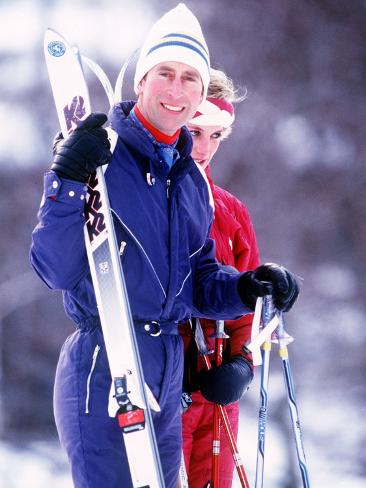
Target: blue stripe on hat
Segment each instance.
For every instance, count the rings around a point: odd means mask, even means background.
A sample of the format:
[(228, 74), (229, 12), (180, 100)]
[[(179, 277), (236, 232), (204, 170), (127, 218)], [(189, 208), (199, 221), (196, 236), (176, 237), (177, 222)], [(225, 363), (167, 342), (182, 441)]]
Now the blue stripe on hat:
[(179, 37), (191, 40), (192, 41), (199, 45), (207, 54), (207, 55), (209, 54), (205, 46), (196, 39), (188, 35), (177, 33), (173, 33), (163, 36), (163, 40), (164, 38), (173, 37)]
[(169, 42), (164, 42), (156, 45), (151, 48), (148, 52), (147, 55), (148, 55), (155, 50), (163, 47), (172, 46), (178, 46), (185, 47), (194, 51), (200, 55), (204, 60), (207, 66), (208, 67), (209, 67), (209, 63), (206, 56), (198, 49), (195, 47), (187, 43), (179, 41), (167, 41)]

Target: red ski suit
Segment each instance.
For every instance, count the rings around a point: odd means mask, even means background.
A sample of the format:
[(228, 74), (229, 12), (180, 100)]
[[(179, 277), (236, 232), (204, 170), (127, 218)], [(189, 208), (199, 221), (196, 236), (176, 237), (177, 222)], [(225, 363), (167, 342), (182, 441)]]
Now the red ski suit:
[[(228, 192), (214, 184), (208, 174), (215, 205), (214, 219), (211, 236), (216, 241), (216, 257), (219, 262), (226, 265), (230, 265), (241, 271), (251, 270), (259, 266), (259, 253), (252, 223), (247, 209), (239, 200)], [(204, 399), (200, 392), (196, 391), (192, 395), (193, 403), (182, 416), (183, 432), (183, 450), (190, 488), (202, 488), (211, 478), (211, 460), (213, 425), (213, 404)], [(252, 315), (247, 315), (237, 321), (225, 321), (225, 331), (230, 337), (225, 346), (224, 357), (240, 354), (243, 346), (251, 336), (251, 329)], [(220, 474), (220, 488), (230, 488), (232, 483), (234, 464), (225, 432), (221, 427)], [(239, 415), (238, 401), (226, 407), (235, 438), (237, 439)], [(214, 339), (209, 336), (215, 332), (215, 322), (208, 320), (200, 320), (210, 349), (214, 350)], [(184, 330), (183, 337), (186, 351), (191, 339), (188, 327)], [(199, 360), (197, 364), (199, 370), (204, 366)]]

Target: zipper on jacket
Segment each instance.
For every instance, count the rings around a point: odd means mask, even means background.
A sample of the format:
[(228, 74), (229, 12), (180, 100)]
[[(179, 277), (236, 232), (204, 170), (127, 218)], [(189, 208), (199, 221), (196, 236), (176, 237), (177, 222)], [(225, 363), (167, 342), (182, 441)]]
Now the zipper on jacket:
[(119, 253), (120, 256), (124, 256), (122, 255), (124, 254), (127, 243), (126, 242), (122, 240), (120, 244)]
[(124, 229), (125, 229), (135, 242), (147, 260), (158, 282), (164, 296), (166, 299), (166, 293), (164, 288), (151, 261), (141, 243), (140, 242), (125, 223), (124, 223), (116, 212), (116, 211), (112, 209), (112, 213), (117, 219)]
[(94, 371), (98, 355), (100, 350), (100, 346), (96, 344), (94, 351), (92, 359), (92, 364), (87, 378), (86, 389), (85, 413), (88, 414), (89, 412), (90, 389), (90, 384), (92, 375)]
[(170, 195), (170, 188), (171, 180), (169, 179), (167, 179), (166, 185), (167, 199), (169, 199)]

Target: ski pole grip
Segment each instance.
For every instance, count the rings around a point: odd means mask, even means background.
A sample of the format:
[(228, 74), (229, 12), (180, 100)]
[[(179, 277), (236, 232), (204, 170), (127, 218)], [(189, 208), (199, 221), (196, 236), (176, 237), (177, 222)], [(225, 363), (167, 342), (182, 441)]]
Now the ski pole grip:
[(265, 327), (268, 324), (275, 314), (275, 307), (273, 302), (273, 298), (271, 294), (270, 294), (263, 296), (262, 320)]
[(269, 281), (264, 280), (262, 281), (261, 279), (261, 283), (266, 286), (267, 290), (267, 295), (264, 296), (268, 296), (272, 297), (273, 291), (273, 283)]

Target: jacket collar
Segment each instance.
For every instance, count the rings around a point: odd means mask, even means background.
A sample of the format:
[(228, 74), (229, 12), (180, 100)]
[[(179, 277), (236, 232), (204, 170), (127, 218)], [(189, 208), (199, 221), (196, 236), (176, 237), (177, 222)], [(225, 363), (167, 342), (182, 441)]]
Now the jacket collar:
[[(150, 158), (155, 153), (153, 143), (146, 136), (141, 128), (136, 125), (129, 115), (136, 102), (134, 101), (128, 101), (119, 103), (112, 107), (109, 114), (109, 119), (112, 127), (118, 134), (127, 146), (132, 146), (134, 150)], [(180, 154), (181, 159), (185, 159), (190, 156), (192, 148), (192, 138), (187, 128), (183, 126), (180, 132), (179, 138), (176, 147)]]
[[(140, 124), (136, 124), (130, 113), (136, 102), (132, 101), (118, 103), (110, 110), (109, 119), (111, 126), (118, 134), (120, 138), (126, 146), (130, 148), (132, 152), (138, 156), (137, 163), (145, 178), (149, 185), (154, 184), (155, 176), (159, 174), (164, 174), (160, 161), (159, 152), (159, 143), (154, 144), (154, 139), (146, 134), (144, 129)], [(195, 164), (190, 155), (192, 148), (192, 138), (190, 133), (187, 128), (183, 125), (176, 146), (180, 156), (178, 161), (174, 164), (169, 174), (168, 178), (176, 183), (189, 172), (195, 169)]]

